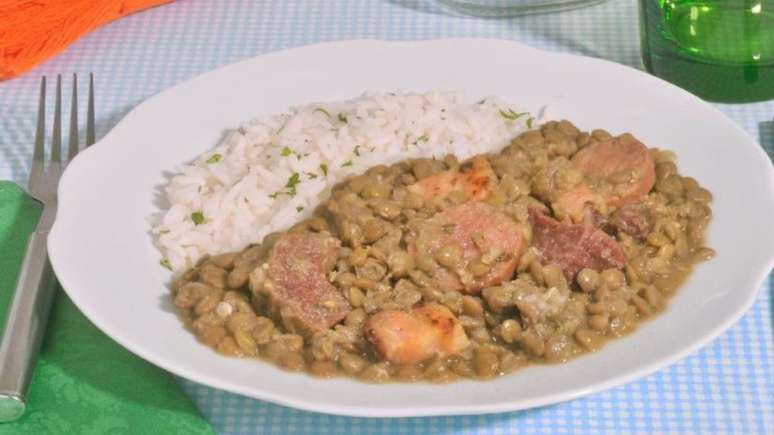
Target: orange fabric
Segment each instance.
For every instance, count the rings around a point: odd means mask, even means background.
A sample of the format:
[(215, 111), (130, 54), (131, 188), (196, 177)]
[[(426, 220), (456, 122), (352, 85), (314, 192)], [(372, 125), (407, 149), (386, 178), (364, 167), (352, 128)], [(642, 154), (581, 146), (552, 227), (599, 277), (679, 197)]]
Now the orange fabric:
[(0, 80), (11, 78), (25, 72), (63, 50), (77, 39), (98, 27), (116, 19), (138, 11), (173, 1), (174, 0), (0, 0)]

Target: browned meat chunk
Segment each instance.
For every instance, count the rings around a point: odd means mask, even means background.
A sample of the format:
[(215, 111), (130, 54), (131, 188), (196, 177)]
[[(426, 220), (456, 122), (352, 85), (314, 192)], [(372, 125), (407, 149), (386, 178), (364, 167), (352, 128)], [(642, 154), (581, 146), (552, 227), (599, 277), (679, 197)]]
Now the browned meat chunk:
[(495, 186), (497, 179), (495, 173), (487, 159), (483, 157), (474, 157), (470, 163), (458, 169), (447, 170), (420, 180), (408, 187), (409, 191), (420, 195), (426, 198), (444, 198), (454, 191), (463, 191), (467, 198), (474, 200), (482, 200), (487, 198)]
[(561, 223), (535, 209), (530, 209), (530, 220), (533, 226), (533, 243), (541, 252), (544, 261), (548, 263), (554, 263), (561, 267), (568, 280), (572, 282), (579, 271), (584, 268), (590, 268), (598, 271), (609, 268), (620, 268), (624, 266), (625, 258), (624, 252), (615, 240), (601, 230), (585, 224), (575, 224)]
[(271, 251), (266, 270), (266, 280), (262, 287), (269, 296), (270, 303), (279, 313), (284, 323), (299, 332), (309, 334), (329, 328), (344, 319), (351, 310), (350, 306), (339, 290), (326, 280), (326, 272), (334, 266), (339, 246), (339, 241), (329, 236), (316, 233), (285, 233), (277, 241)]
[(421, 362), (433, 356), (438, 355), (442, 357), (455, 354), (467, 347), (470, 342), (461, 324), (449, 309), (442, 305), (433, 303), (413, 309), (409, 312), (397, 310), (386, 310), (377, 312), (366, 321), (364, 328), (366, 336), (374, 345), (377, 351), (384, 359), (397, 364), (413, 364)]

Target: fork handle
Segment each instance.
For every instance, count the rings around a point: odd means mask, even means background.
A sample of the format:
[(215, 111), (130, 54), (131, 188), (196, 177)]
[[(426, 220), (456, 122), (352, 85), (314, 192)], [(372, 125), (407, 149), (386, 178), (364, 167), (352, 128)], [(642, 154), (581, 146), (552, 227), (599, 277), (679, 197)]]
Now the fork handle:
[(22, 266), (8, 314), (0, 345), (0, 423), (18, 419), (24, 412), (26, 405), (26, 393), (39, 349), (42, 341), (55, 287), (55, 280), (47, 253), (47, 240), (48, 232), (35, 231), (30, 236)]

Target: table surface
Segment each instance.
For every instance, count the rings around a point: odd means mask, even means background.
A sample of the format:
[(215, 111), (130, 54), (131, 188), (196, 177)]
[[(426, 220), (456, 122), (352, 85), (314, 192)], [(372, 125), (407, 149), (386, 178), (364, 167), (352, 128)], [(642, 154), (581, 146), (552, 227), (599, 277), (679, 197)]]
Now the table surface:
[[(499, 20), (486, 20), (452, 14), (428, 0), (229, 0), (225, 1), (183, 0), (111, 23), (85, 37), (58, 56), (24, 76), (0, 84), (0, 179), (26, 180), (31, 155), (39, 78), (43, 74), (95, 72), (97, 90), (98, 138), (104, 135), (133, 107), (155, 93), (214, 68), (271, 51), (323, 41), (364, 38), (399, 40), (429, 39), (449, 37), (483, 37), (515, 40), (544, 49), (594, 56), (640, 68), (636, 1), (615, 0), (592, 7), (563, 13)], [(774, 286), (771, 277), (763, 286), (754, 306), (741, 320), (712, 343), (678, 363), (638, 381), (574, 401), (521, 412), (476, 416), (386, 419), (345, 418), (298, 411), (220, 391), (180, 379), (181, 384), (219, 434), (282, 433), (615, 433), (647, 432), (694, 433), (774, 433), (774, 338), (772, 334)], [(774, 101), (740, 105), (717, 105), (771, 153), (774, 146)]]

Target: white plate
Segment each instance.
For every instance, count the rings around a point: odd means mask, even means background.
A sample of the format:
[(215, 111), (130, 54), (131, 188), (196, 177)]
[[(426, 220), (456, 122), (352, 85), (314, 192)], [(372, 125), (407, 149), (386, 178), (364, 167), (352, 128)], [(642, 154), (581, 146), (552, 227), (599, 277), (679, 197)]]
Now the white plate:
[[(710, 341), (737, 320), (748, 308), (774, 261), (774, 169), (761, 148), (720, 112), (686, 92), (636, 70), (601, 60), (541, 51), (511, 42), (492, 40), (441, 40), (421, 42), (358, 41), (327, 43), (269, 54), (213, 71), (161, 93), (138, 106), (99, 143), (79, 156), (68, 168), (60, 183), (60, 210), (49, 240), (51, 262), (66, 292), (91, 321), (119, 343), (154, 364), (193, 381), (272, 402), (313, 411), (358, 416), (413, 416), (484, 413), (523, 409), (571, 399), (634, 380), (676, 361)], [(223, 132), (256, 115), (284, 111), (289, 105), (359, 96), (364, 90), (464, 90), (470, 98), (494, 94), (532, 110), (547, 104), (555, 115), (569, 118), (584, 128), (602, 127), (616, 133), (630, 131), (651, 146), (667, 147), (676, 151), (682, 173), (692, 175), (713, 192), (715, 216), (708, 234), (709, 245), (718, 251), (716, 259), (701, 266), (671, 302), (666, 312), (624, 339), (615, 340), (604, 349), (562, 365), (531, 367), (492, 381), (455, 383), (448, 385), (412, 384), (370, 385), (346, 379), (319, 380), (300, 374), (284, 372), (265, 362), (221, 357), (195, 340), (170, 309), (167, 272), (159, 266), (159, 254), (152, 245), (147, 217), (156, 211), (157, 191), (171, 170), (216, 144)]]

